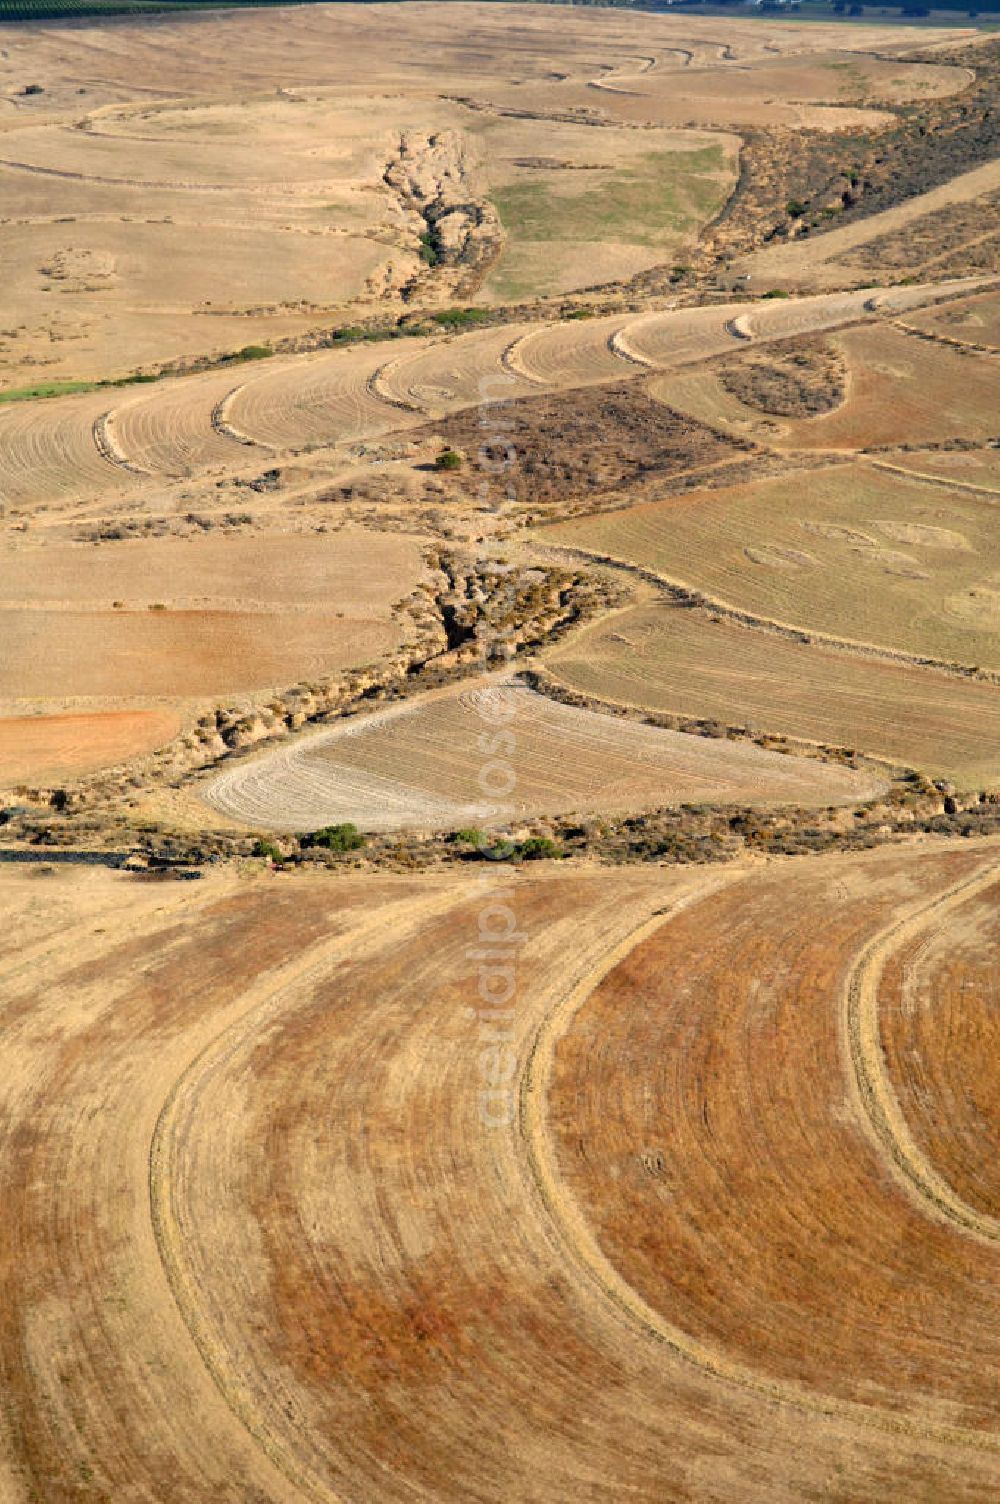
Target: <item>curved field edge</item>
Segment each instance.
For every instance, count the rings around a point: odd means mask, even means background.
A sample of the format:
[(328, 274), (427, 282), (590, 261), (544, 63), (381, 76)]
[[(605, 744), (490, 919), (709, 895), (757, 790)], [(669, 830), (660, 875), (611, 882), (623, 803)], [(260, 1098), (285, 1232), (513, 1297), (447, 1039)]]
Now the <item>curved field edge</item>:
[[(519, 1121), (531, 1175), (567, 1257), (581, 1278), (589, 1280), (629, 1323), (694, 1367), (728, 1384), (801, 1412), (841, 1418), (863, 1429), (922, 1439), (931, 1438), (988, 1452), (1000, 1452), (1000, 1433), (938, 1423), (924, 1414), (908, 1415), (813, 1390), (783, 1378), (770, 1378), (731, 1358), (723, 1349), (695, 1338), (669, 1320), (620, 1272), (567, 1181), (548, 1114), (557, 1050), (575, 1020), (601, 986), (642, 944), (668, 929), (673, 920), (725, 888), (747, 887), (755, 878), (734, 872), (707, 879), (641, 923), (547, 1013), (533, 1036), (519, 1091)], [(996, 1238), (995, 1219), (982, 1217), (964, 1204), (940, 1178), (911, 1140), (886, 1080), (884, 1087), (872, 1062), (871, 1027), (867, 1018), (869, 979), (889, 951), (934, 916), (942, 917), (997, 880), (995, 847), (987, 846), (986, 866), (947, 887), (880, 932), (865, 947), (839, 998), (845, 1056), (853, 1069), (862, 1119), (869, 1124), (881, 1161), (896, 1174), (921, 1211), (988, 1242)]]

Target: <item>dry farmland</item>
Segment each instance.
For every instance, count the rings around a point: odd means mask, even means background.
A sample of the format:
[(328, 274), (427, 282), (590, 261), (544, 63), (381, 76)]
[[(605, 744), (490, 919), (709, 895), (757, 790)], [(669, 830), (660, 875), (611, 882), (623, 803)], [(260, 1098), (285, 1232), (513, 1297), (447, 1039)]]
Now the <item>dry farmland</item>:
[(872, 754), (974, 787), (1000, 784), (1000, 686), (972, 683), (895, 662), (807, 645), (687, 609), (659, 603), (639, 607), (593, 624), (546, 655), (546, 666), (557, 682), (599, 700), (706, 719)]
[[(848, 451), (909, 443), (931, 443), (956, 439), (979, 442), (997, 437), (997, 392), (1000, 381), (995, 362), (988, 356), (970, 354), (916, 338), (900, 329), (873, 324), (829, 335), (830, 352), (841, 361), (846, 373), (846, 391), (830, 410), (813, 417), (782, 417), (735, 397), (717, 371), (709, 367), (659, 379), (652, 388), (667, 403), (700, 420), (741, 435), (761, 438), (781, 448)], [(920, 316), (906, 313), (908, 322)]]
[(254, 4), (86, 17), (72, 0), (24, 25), (0, 3), (0, 1504), (981, 1504), (1000, 1495), (1000, 1096), (997, 1021), (1000, 871), (999, 41), (977, 17), (719, 15), (617, 4)]
[[(995, 1245), (944, 1214), (900, 1168), (859, 1085), (865, 1065), (844, 1042), (850, 978), (871, 947), (901, 922), (928, 925), (997, 869), (987, 850), (964, 843), (936, 853), (878, 854), (756, 873), (497, 875), (526, 940), (518, 952), (516, 1006), (498, 1058), (512, 1095), (493, 1087), (486, 1127), (473, 949), (485, 902), (478, 878), (237, 878), (224, 872), (172, 891), (117, 874), (5, 872), (4, 903), (31, 937), (31, 952), (6, 974), (3, 1142), (8, 1227), (22, 1258), (5, 1261), (2, 1337), (7, 1377), (3, 1461), (9, 1496), (114, 1498), (130, 1488), (179, 1500), (320, 1499), (563, 1500), (587, 1486), (597, 1498), (661, 1499), (665, 1487), (699, 1499), (795, 1500), (829, 1474), (851, 1499), (988, 1497), (996, 1488), (995, 1403), (979, 1372), (996, 1361)], [(911, 1130), (943, 1176), (968, 1124), (944, 1077), (933, 1075), (949, 1112)], [(921, 1031), (926, 1070), (940, 1070), (951, 1029)], [(949, 1010), (979, 969), (973, 953), (949, 980)], [(39, 1189), (58, 1180), (59, 1203)]]
[(994, 501), (976, 493), (932, 486), (862, 463), (808, 472), (807, 483), (798, 475), (657, 502), (547, 528), (542, 535), (553, 542), (620, 559), (684, 583), (745, 612), (842, 639), (961, 664), (1000, 668), (997, 599), (998, 556)]
[(170, 698), (176, 701), (263, 688), (373, 662), (400, 645), (402, 629), (390, 610), (394, 602), (413, 588), (421, 573), (420, 551), (413, 539), (350, 530), (326, 536), (283, 534), (128, 540), (95, 545), (26, 543), (6, 550), (0, 596), (5, 649), (0, 667), (0, 701)]
[(370, 830), (463, 826), (578, 810), (616, 811), (701, 801), (826, 805), (856, 801), (876, 794), (881, 782), (873, 775), (767, 753), (751, 746), (711, 743), (656, 728), (626, 723), (549, 700), (524, 687), (499, 681), (461, 694), (449, 693), (360, 719), (233, 768), (210, 785), (206, 799), (220, 811), (258, 829), (306, 830), (346, 821)]

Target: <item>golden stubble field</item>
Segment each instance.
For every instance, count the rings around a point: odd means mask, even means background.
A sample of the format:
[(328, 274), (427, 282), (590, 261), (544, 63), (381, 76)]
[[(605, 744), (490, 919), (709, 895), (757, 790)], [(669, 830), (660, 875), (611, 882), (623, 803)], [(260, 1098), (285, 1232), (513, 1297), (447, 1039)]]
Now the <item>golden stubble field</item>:
[[(828, 1483), (844, 1499), (982, 1500), (1000, 1480), (995, 1395), (981, 1379), (997, 1362), (994, 1031), (987, 1003), (996, 953), (974, 919), (997, 885), (995, 846), (964, 843), (724, 870), (515, 873), (315, 878), (215, 871), (195, 885), (165, 885), (110, 872), (5, 868), (0, 884), (23, 945), (5, 960), (2, 1152), (6, 1206), (0, 1335), (6, 1385), (0, 1470), (6, 1498), (233, 1500), (563, 1500), (584, 1490), (593, 1498), (794, 1501)], [(515, 924), (521, 938), (505, 1013), (477, 1004), (477, 944)], [(956, 1077), (960, 1059), (975, 1060), (972, 1102)]]
[[(297, 680), (375, 664), (400, 648), (405, 629), (391, 607), (414, 588), (423, 572), (420, 542), (410, 537), (350, 529), (327, 535), (285, 532), (128, 540), (95, 545), (55, 543), (39, 547), (30, 535), (4, 548), (0, 609), (4, 645), (0, 673), (0, 784), (69, 775), (127, 759), (168, 740), (199, 708), (229, 695), (265, 691)], [(25, 710), (49, 712), (25, 718)]]
[(668, 713), (696, 716), (877, 755), (971, 787), (1000, 784), (1000, 691), (995, 684), (971, 682), (906, 664), (806, 644), (661, 602), (638, 606), (591, 625), (546, 655), (545, 666), (560, 684), (600, 700)]
[(902, 473), (858, 462), (638, 506), (544, 529), (545, 538), (644, 567), (748, 613), (847, 641), (973, 666), (1000, 669), (995, 501), (976, 491), (925, 484)]
[[(191, 17), (18, 30), (0, 57), (0, 243), (6, 290), (0, 360), (2, 386), (126, 375), (139, 368), (301, 336), (325, 321), (436, 306), (463, 288), (501, 302), (619, 280), (683, 254), (735, 182), (739, 126), (773, 123), (833, 129), (866, 124), (877, 131), (892, 118), (867, 102), (933, 99), (965, 86), (966, 72), (945, 60), (910, 63), (894, 58), (917, 38), (927, 47), (956, 34), (894, 29), (741, 25), (664, 16), (550, 15), (533, 7), (463, 6), (458, 27), (426, 4), (398, 7), (310, 6), (308, 11)], [(426, 208), (461, 209), (442, 219), (444, 257), (430, 268), (421, 248)]]

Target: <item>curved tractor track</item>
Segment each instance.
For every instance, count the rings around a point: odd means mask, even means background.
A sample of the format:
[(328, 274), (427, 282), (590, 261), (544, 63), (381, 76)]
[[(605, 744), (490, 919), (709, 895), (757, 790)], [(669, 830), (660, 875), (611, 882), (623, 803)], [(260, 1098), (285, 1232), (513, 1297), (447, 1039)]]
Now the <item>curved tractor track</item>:
[[(164, 381), (142, 395), (111, 405), (101, 393), (21, 405), (0, 413), (0, 490), (12, 500), (36, 504), (62, 497), (100, 494), (117, 466), (121, 482), (188, 477), (246, 459), (245, 448), (260, 445), (263, 453), (326, 446), (371, 437), (471, 406), (549, 389), (572, 389), (654, 370), (668, 371), (724, 352), (747, 340), (763, 341), (880, 318), (883, 306), (895, 312), (929, 303), (941, 289), (913, 287), (879, 296), (877, 310), (866, 292), (821, 295), (792, 301), (676, 310), (527, 327), (489, 328), (402, 351), (398, 341), (269, 361), (235, 388), (231, 369)], [(98, 452), (93, 425), (98, 418), (112, 423), (115, 437), (114, 465)]]
[[(5, 969), (2, 1019), (7, 1047), (0, 1130), (9, 1233), (20, 1256), (1, 1265), (0, 1350), (6, 1393), (0, 1472), (24, 1497), (259, 1501), (595, 1501), (685, 1499), (793, 1504), (835, 1478), (842, 1497), (868, 1504), (894, 1497), (981, 1501), (1000, 1483), (1000, 1418), (987, 1374), (1000, 1359), (1000, 1251), (913, 1192), (856, 1095), (844, 1016), (852, 977), (881, 943), (913, 949), (911, 974), (941, 976), (927, 934), (985, 903), (998, 874), (995, 848), (970, 841), (755, 868), (525, 873), (484, 863), (453, 876), (242, 877), (227, 871), (173, 891), (108, 872), (88, 876), (86, 905), (69, 925), (58, 883), (40, 914), (27, 873), (0, 873), (5, 900), (29, 944)], [(932, 1164), (964, 1123), (960, 1098), (918, 1123), (916, 1099), (887, 1046), (894, 1088)], [(948, 971), (939, 1015), (955, 1019), (954, 992), (997, 956), (969, 940), (962, 972)], [(519, 944), (491, 952), (493, 1006), (481, 1003), (483, 936), (514, 929)], [(888, 969), (881, 1027), (897, 1016)], [(936, 1037), (932, 1018), (920, 1028), (927, 1063)], [(128, 937), (108, 943), (111, 916)]]

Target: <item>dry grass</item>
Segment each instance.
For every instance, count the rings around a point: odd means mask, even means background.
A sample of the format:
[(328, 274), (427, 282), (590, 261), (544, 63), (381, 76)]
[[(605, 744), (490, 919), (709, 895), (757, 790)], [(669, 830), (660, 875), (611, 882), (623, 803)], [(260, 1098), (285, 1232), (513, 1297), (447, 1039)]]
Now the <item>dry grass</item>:
[(994, 292), (944, 305), (909, 316), (908, 323), (917, 328), (966, 343), (990, 346), (1000, 350), (1000, 295)]
[[(347, 821), (363, 829), (450, 828), (580, 810), (622, 811), (696, 801), (817, 804), (850, 803), (877, 793), (878, 780), (868, 774), (761, 751), (756, 747), (692, 737), (561, 705), (519, 686), (484, 688), (477, 691), (450, 692), (355, 721), (225, 771), (208, 787), (206, 797), (214, 808), (255, 828), (305, 830)], [(491, 719), (497, 694), (505, 718)]]
[(1000, 691), (994, 685), (971, 683), (901, 664), (805, 645), (693, 611), (662, 604), (643, 605), (588, 626), (546, 655), (546, 667), (562, 685), (599, 699), (747, 727), (883, 757), (971, 787), (984, 787), (1000, 781)]
[(644, 566), (754, 614), (838, 637), (970, 665), (1000, 667), (1000, 628), (997, 613), (1000, 560), (993, 500), (967, 492), (950, 492), (860, 463), (795, 475), (682, 497), (546, 528), (540, 535), (552, 541), (581, 547)]

